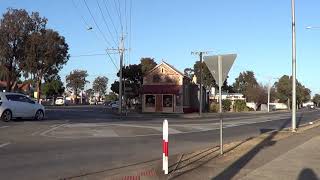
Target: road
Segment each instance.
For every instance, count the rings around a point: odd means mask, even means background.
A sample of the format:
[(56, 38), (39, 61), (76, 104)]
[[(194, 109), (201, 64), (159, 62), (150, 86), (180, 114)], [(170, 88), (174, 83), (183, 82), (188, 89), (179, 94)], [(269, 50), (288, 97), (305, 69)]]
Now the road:
[[(162, 151), (161, 147), (162, 137), (161, 131), (163, 118), (150, 118), (121, 120), (107, 111), (104, 106), (84, 106), (82, 107), (57, 107), (48, 109), (46, 120), (40, 122), (29, 120), (16, 120), (8, 123), (0, 122), (0, 169), (1, 179), (28, 179), (32, 180), (43, 179), (59, 179), (97, 171), (106, 170), (162, 157)], [(168, 117), (170, 138), (170, 154), (181, 153), (219, 144), (219, 121), (217, 117), (198, 119), (185, 119), (177, 117)], [(275, 129), (280, 129), (291, 126), (291, 115), (287, 112), (280, 113), (226, 114), (224, 121), (224, 138), (225, 142), (243, 139), (258, 135), (263, 132)], [(302, 110), (297, 113), (298, 124), (306, 124), (319, 118), (320, 110)]]

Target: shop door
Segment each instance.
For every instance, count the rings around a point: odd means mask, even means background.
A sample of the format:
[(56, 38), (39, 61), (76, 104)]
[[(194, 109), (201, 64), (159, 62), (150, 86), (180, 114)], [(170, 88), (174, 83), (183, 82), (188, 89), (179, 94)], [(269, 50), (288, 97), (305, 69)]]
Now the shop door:
[(162, 112), (163, 110), (163, 108), (162, 103), (163, 105), (162, 100), (162, 95), (156, 95), (156, 112)]

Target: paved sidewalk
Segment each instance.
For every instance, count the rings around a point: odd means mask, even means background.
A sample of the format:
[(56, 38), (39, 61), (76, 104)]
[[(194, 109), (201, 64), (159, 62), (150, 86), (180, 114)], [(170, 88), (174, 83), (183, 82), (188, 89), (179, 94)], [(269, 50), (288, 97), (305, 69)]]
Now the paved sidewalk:
[(188, 163), (194, 167), (182, 169), (182, 172), (177, 172), (172, 175), (170, 179), (179, 179), (183, 180), (194, 179), (212, 179), (216, 180), (225, 179), (258, 180), (276, 179), (285, 180), (297, 179), (298, 180), (312, 180), (319, 179), (320, 175), (320, 126), (318, 126), (300, 133), (299, 132), (293, 135), (289, 132), (273, 132), (243, 143), (244, 144), (236, 145), (235, 149), (228, 152), (223, 156), (216, 156), (212, 158), (203, 157), (209, 160)]
[(261, 167), (260, 167), (255, 170), (251, 172), (246, 176), (240, 179), (253, 180), (259, 179), (262, 180), (276, 179), (287, 180), (297, 179), (300, 180), (311, 180), (318, 179), (320, 172), (320, 155), (319, 157), (320, 149), (320, 136), (316, 136), (305, 143), (295, 148), (275, 159)]

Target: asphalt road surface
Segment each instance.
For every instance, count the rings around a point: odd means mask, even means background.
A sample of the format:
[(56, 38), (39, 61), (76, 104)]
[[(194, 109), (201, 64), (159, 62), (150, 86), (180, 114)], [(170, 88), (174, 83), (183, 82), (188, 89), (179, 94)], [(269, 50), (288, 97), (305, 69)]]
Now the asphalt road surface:
[[(78, 107), (53, 107), (47, 110), (47, 119), (40, 122), (29, 120), (16, 120), (8, 123), (0, 122), (0, 179), (25, 179), (36, 180), (65, 178), (87, 173), (115, 168), (149, 160), (162, 158), (162, 118), (138, 117), (120, 120), (117, 116), (113, 115), (103, 106), (80, 106)], [(170, 154), (181, 153), (219, 144), (219, 118), (215, 117), (199, 119), (187, 119), (168, 116), (169, 128)], [(291, 126), (291, 115), (287, 112), (267, 113), (249, 113), (243, 114), (229, 113), (224, 116), (224, 141), (228, 142), (243, 139), (261, 134), (263, 132), (275, 129), (280, 129)], [(320, 110), (302, 110), (297, 113), (297, 120), (299, 125), (305, 124), (318, 119), (320, 114)]]

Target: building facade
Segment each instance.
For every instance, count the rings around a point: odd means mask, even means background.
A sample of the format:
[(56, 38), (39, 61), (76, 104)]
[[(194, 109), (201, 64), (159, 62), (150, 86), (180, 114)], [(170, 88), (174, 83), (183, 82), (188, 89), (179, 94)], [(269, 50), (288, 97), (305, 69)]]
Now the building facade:
[(171, 113), (182, 113), (186, 110), (187, 111), (196, 111), (198, 99), (197, 95), (198, 90), (197, 85), (193, 84), (191, 80), (182, 73), (166, 62), (162, 62), (147, 73), (143, 78), (143, 83), (141, 95), (142, 95), (142, 112), (148, 112)]

